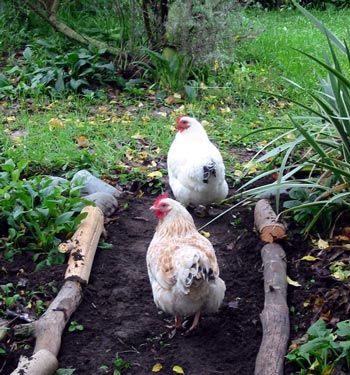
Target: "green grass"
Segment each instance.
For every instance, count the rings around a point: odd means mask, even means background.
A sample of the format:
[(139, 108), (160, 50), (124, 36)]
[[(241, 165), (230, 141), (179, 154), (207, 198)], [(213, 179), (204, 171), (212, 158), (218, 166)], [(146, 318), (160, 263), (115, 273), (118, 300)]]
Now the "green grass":
[[(293, 48), (310, 52), (321, 57), (326, 47), (324, 37), (308, 20), (297, 11), (265, 12), (246, 12), (245, 20), (246, 34), (239, 36), (240, 42), (235, 45), (235, 55), (229, 68), (220, 67), (204, 88), (199, 89), (199, 97), (191, 104), (167, 105), (161, 100), (156, 103), (150, 99), (155, 93), (145, 90), (137, 92), (138, 96), (123, 94), (106, 101), (79, 99), (73, 96), (68, 99), (57, 100), (51, 103), (44, 98), (29, 106), (20, 100), (15, 111), (9, 102), (0, 103), (5, 116), (0, 125), (0, 148), (4, 157), (17, 160), (25, 159), (29, 161), (27, 174), (50, 173), (69, 176), (78, 169), (86, 168), (97, 174), (110, 174), (123, 181), (134, 178), (146, 178), (151, 171), (163, 169), (164, 164), (158, 164), (165, 156), (175, 134), (174, 123), (176, 117), (184, 113), (208, 121), (207, 133), (220, 146), (227, 164), (227, 174), (233, 178), (236, 170), (243, 168), (231, 152), (234, 147), (247, 147), (258, 149), (277, 135), (273, 129), (244, 138), (248, 134), (259, 129), (269, 129), (276, 124), (290, 126), (290, 121), (286, 116), (301, 113), (300, 109), (284, 100), (274, 98), (269, 92), (304, 100), (282, 77), (286, 77), (310, 89), (318, 86), (318, 69), (308, 59)], [(350, 11), (316, 12), (316, 16), (340, 37), (346, 32), (345, 27)], [(14, 140), (10, 137), (14, 130), (26, 130), (26, 135)], [(89, 146), (83, 148), (78, 147), (77, 137), (86, 137)], [(64, 127), (50, 127), (49, 123), (52, 118), (58, 118)]]

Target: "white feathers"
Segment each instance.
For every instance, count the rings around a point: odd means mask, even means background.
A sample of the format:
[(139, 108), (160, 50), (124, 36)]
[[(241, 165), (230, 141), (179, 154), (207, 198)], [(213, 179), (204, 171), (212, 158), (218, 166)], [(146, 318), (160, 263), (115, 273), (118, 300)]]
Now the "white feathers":
[(225, 177), (225, 169), (222, 157), (219, 151), (209, 139), (202, 125), (196, 119), (182, 115), (177, 121), (178, 132), (168, 152), (167, 165), (170, 186), (176, 199), (186, 206), (190, 204), (197, 205), (205, 205), (221, 201), (227, 196), (228, 190), (228, 186)]

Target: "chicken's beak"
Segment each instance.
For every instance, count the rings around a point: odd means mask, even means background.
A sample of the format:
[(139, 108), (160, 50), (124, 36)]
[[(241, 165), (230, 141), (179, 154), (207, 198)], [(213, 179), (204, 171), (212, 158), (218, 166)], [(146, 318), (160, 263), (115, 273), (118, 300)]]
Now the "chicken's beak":
[(156, 208), (153, 204), (149, 209), (153, 211), (157, 209)]

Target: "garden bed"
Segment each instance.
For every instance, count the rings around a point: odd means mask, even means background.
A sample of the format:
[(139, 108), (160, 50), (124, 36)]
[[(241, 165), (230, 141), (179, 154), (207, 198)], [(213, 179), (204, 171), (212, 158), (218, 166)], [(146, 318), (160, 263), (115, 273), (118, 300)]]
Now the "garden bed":
[[(82, 303), (72, 317), (72, 321), (83, 326), (84, 330), (65, 330), (59, 356), (60, 368), (75, 368), (74, 374), (112, 374), (117, 367), (112, 363), (119, 357), (118, 365), (125, 362), (131, 368), (123, 368), (122, 374), (150, 374), (154, 365), (162, 364), (161, 373), (171, 374), (174, 366), (180, 366), (186, 374), (199, 375), (238, 373), (242, 375), (254, 373), (255, 361), (260, 346), (262, 335), (260, 316), (264, 302), (262, 262), (260, 252), (262, 245), (253, 227), (253, 206), (238, 207), (205, 228), (216, 250), (221, 270), (221, 274), (227, 285), (226, 297), (219, 313), (203, 317), (198, 331), (192, 337), (185, 337), (178, 333), (173, 339), (169, 339), (165, 326), (171, 318), (158, 312), (153, 302), (145, 261), (146, 250), (154, 232), (156, 220), (149, 208), (155, 197), (146, 195), (140, 198), (132, 196), (122, 199), (113, 221), (106, 225), (108, 236), (107, 242), (112, 244), (112, 249), (98, 249), (96, 255), (89, 284), (85, 289)], [(315, 299), (326, 301), (326, 292), (332, 288), (341, 294), (345, 292), (345, 285), (318, 271), (323, 268), (300, 260), (310, 249), (306, 241), (290, 227), (287, 240), (283, 244), (288, 260), (288, 274), (291, 279), (300, 282), (300, 287), (288, 286), (288, 300), (291, 312), (291, 339), (299, 338), (322, 313), (322, 306), (314, 303)], [(63, 281), (66, 266), (55, 266), (34, 273), (31, 258), (17, 257), (13, 263), (2, 265), (2, 278), (7, 282), (24, 283), (24, 290), (36, 290), (56, 279), (58, 288)], [(19, 339), (12, 336), (3, 346), (11, 353), (3, 367), (3, 374), (9, 374), (15, 367), (21, 353), (31, 354), (33, 339)], [(334, 325), (338, 319), (346, 319), (347, 304), (329, 300), (327, 305)], [(45, 287), (46, 299), (55, 298), (51, 288)], [(198, 228), (209, 220), (194, 218)], [(217, 214), (226, 207), (218, 207)], [(122, 208), (127, 201), (128, 209)]]

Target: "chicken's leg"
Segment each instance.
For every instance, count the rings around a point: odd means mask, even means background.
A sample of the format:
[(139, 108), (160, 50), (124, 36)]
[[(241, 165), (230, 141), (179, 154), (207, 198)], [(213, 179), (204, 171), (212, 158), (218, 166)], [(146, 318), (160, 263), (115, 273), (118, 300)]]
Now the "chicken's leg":
[(185, 336), (189, 335), (198, 327), (199, 323), (200, 315), (200, 311), (198, 311), (197, 313), (196, 311), (193, 322), (191, 326), (184, 334)]

